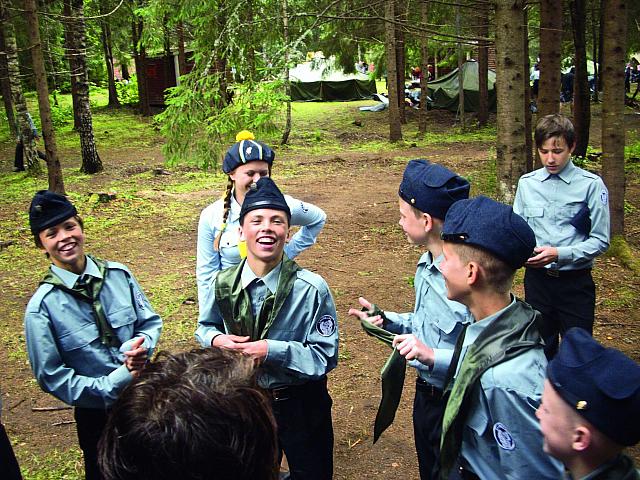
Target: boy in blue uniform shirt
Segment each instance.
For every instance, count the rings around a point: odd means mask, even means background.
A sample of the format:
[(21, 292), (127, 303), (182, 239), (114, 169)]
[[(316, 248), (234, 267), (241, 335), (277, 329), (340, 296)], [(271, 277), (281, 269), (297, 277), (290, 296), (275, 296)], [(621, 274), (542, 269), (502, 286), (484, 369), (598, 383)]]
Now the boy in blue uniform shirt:
[(544, 450), (562, 461), (569, 472), (568, 479), (577, 480), (639, 480), (640, 476), (631, 459), (622, 453), (623, 448), (637, 444), (640, 439), (640, 365), (618, 350), (603, 347), (583, 329), (573, 328), (566, 332), (556, 357), (549, 363), (542, 401), (537, 413), (544, 437)]
[(481, 196), (473, 199), (456, 202), (448, 211), (442, 231), (444, 259), (441, 268), (446, 282), (448, 298), (462, 303), (468, 307), (475, 320), (459, 338), (450, 375), (455, 379), (445, 408), (441, 450), (441, 478), (446, 478), (457, 463), (462, 479), (558, 479), (561, 475), (561, 465), (543, 452), (540, 447), (542, 436), (535, 414), (541, 396), (547, 363), (543, 350), (543, 343), (537, 328), (538, 313), (527, 304), (513, 296), (510, 291), (516, 270), (524, 265), (535, 245), (535, 235), (524, 220), (513, 212), (510, 207)]
[(513, 208), (515, 212), (524, 218), (535, 233), (537, 246), (525, 265), (525, 301), (542, 313), (541, 332), (546, 344), (545, 353), (551, 359), (558, 349), (558, 337), (571, 327), (580, 327), (592, 334), (595, 308), (595, 286), (591, 274), (594, 259), (609, 248), (609, 219), (608, 192), (603, 182), (599, 176), (575, 166), (571, 160), (571, 155), (575, 147), (575, 133), (572, 123), (563, 115), (555, 114), (543, 117), (537, 124), (534, 137), (543, 168), (523, 175), (519, 181)]
[(82, 221), (73, 205), (64, 196), (45, 190), (36, 193), (29, 209), (30, 226), (37, 246), (45, 251), (52, 264), (36, 292), (27, 305), (25, 316), (25, 332), (28, 354), (32, 369), (41, 388), (65, 403), (73, 406), (80, 446), (83, 452), (86, 479), (100, 479), (97, 465), (97, 443), (106, 422), (108, 411), (122, 390), (141, 371), (157, 342), (162, 328), (162, 322), (149, 303), (132, 274), (124, 265), (100, 260), (84, 253), (85, 236)]
[[(424, 245), (427, 250), (419, 260), (414, 282), (416, 294), (414, 312), (400, 314), (386, 310), (383, 314), (370, 315), (375, 310), (373, 305), (364, 298), (358, 299), (365, 310), (350, 309), (349, 314), (368, 321), (390, 332), (399, 334), (394, 341), (399, 351), (418, 372), (414, 402), (413, 417), (415, 444), (419, 462), (420, 476), (422, 480), (437, 478), (442, 415), (445, 405), (442, 395), (444, 380), (450, 364), (455, 344), (463, 324), (471, 321), (470, 313), (465, 306), (447, 299), (444, 279), (440, 271), (440, 264), (443, 258), (440, 234), (446, 212), (454, 202), (468, 197), (470, 187), (468, 182), (443, 166), (419, 159), (412, 160), (407, 164), (399, 190), (400, 224), (410, 244)], [(416, 345), (425, 345), (429, 357), (422, 363), (415, 358)]]
[(278, 429), (278, 441), (287, 458), (292, 479), (331, 479), (333, 470), (333, 434), (331, 414), (332, 401), (327, 390), (327, 373), (337, 366), (338, 334), (335, 306), (327, 284), (320, 276), (301, 268), (283, 253), (289, 229), (290, 210), (285, 198), (270, 178), (264, 176), (247, 192), (240, 213), (241, 239), (247, 242), (247, 257), (241, 263), (218, 274), (201, 309), (196, 337), (203, 347), (221, 347), (240, 351), (251, 356), (260, 364), (258, 380), (260, 386), (268, 390), (271, 396)]

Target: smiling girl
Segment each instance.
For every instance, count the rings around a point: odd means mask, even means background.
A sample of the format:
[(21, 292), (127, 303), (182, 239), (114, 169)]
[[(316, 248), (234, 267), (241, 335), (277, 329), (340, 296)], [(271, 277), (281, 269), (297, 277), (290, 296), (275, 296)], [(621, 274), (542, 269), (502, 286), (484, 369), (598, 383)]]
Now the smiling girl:
[[(240, 132), (236, 137), (237, 142), (229, 148), (224, 157), (222, 169), (228, 176), (228, 184), (223, 198), (218, 200), (204, 209), (201, 214), (198, 229), (196, 277), (197, 275), (199, 305), (202, 305), (210, 289), (212, 281), (220, 270), (236, 265), (246, 256), (246, 247), (239, 237), (239, 214), (246, 194), (250, 187), (262, 177), (269, 177), (275, 154), (271, 148), (255, 140), (253, 134), (245, 130)], [(302, 226), (288, 241), (284, 250), (291, 260), (307, 248), (313, 245), (325, 222), (326, 216), (323, 210), (312, 204), (284, 195), (291, 212), (291, 225)]]

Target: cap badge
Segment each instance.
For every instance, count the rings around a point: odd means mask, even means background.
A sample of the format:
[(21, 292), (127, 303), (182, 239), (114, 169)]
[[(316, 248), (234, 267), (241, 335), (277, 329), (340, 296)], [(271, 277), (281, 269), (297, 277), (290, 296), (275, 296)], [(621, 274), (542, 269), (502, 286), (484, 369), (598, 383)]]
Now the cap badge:
[(249, 156), (250, 154), (251, 156), (252, 148), (254, 147), (250, 146), (245, 149), (245, 155)]
[(581, 400), (576, 403), (576, 409), (579, 410), (583, 410), (587, 409), (588, 404), (586, 401), (582, 400)]
[(411, 203), (413, 204), (417, 203), (416, 202), (415, 198), (411, 198)]

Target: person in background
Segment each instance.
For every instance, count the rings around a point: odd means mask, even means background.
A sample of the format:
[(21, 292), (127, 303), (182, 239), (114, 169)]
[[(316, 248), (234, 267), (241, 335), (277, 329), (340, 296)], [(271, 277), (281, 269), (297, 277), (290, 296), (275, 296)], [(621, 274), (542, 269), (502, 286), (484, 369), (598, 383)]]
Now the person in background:
[(616, 349), (603, 347), (583, 329), (574, 328), (567, 331), (556, 356), (548, 366), (542, 402), (537, 411), (544, 439), (544, 451), (562, 461), (570, 474), (568, 478), (574, 480), (640, 480), (640, 476), (631, 459), (623, 453), (624, 448), (636, 445), (640, 439), (640, 365)]
[(250, 357), (234, 351), (210, 348), (175, 354), (161, 353), (124, 391), (115, 404), (104, 431), (99, 447), (99, 463), (105, 480), (174, 480), (178, 479), (219, 480), (275, 480), (278, 476), (276, 425), (268, 395), (256, 385), (256, 367)]
[[(16, 140), (16, 144), (14, 160), (14, 165), (13, 172), (20, 172), (25, 171), (24, 158), (24, 140), (21, 133), (19, 133)], [(40, 138), (39, 132), (36, 127), (30, 114), (27, 112), (27, 118), (34, 142)], [(45, 154), (37, 149), (37, 154), (40, 159), (45, 160), (46, 158)]]
[(595, 313), (595, 286), (591, 273), (594, 260), (608, 249), (610, 236), (610, 220), (607, 188), (599, 176), (574, 165), (571, 158), (576, 142), (574, 127), (569, 119), (558, 114), (542, 117), (537, 123), (534, 136), (540, 159), (543, 167), (522, 176), (519, 181), (513, 206), (514, 211), (525, 219), (536, 235), (536, 246), (527, 262), (524, 280), (525, 300), (542, 314), (541, 333), (546, 343), (545, 352), (549, 360), (556, 353), (560, 336), (571, 327), (580, 327), (592, 333)]
[(28, 356), (34, 376), (42, 389), (67, 404), (73, 406), (79, 443), (83, 452), (86, 480), (97, 480), (101, 478), (97, 464), (97, 444), (112, 406), (120, 393), (143, 369), (159, 338), (163, 321), (153, 309), (131, 272), (122, 264), (99, 259), (84, 252), (85, 236), (83, 222), (75, 207), (66, 197), (48, 190), (40, 190), (33, 197), (29, 211), (30, 227), (37, 247), (44, 251), (52, 264), (27, 306), (25, 314), (25, 333)]
[[(275, 155), (271, 148), (255, 140), (253, 134), (245, 130), (239, 133), (236, 138), (237, 142), (229, 148), (224, 157), (222, 169), (228, 176), (227, 188), (223, 197), (207, 207), (201, 212), (198, 227), (196, 278), (198, 287), (198, 296), (200, 308), (206, 298), (215, 277), (221, 270), (237, 265), (246, 255), (246, 246), (239, 236), (239, 215), (245, 196), (251, 185), (256, 183), (260, 178), (270, 176)], [(291, 260), (314, 244), (327, 219), (323, 210), (314, 205), (286, 195), (285, 198), (291, 212), (291, 225), (301, 226), (300, 230), (293, 234), (285, 246), (284, 251)]]

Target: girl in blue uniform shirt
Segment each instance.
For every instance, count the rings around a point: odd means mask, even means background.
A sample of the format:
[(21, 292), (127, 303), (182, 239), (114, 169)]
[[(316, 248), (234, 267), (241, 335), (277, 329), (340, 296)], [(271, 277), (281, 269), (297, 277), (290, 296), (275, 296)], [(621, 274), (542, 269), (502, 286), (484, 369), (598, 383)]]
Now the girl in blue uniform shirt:
[[(275, 153), (268, 146), (256, 141), (252, 133), (245, 130), (238, 133), (236, 137), (237, 142), (229, 148), (224, 157), (222, 169), (228, 176), (228, 184), (223, 198), (218, 200), (204, 209), (201, 214), (198, 227), (197, 256), (196, 272), (199, 304), (202, 305), (210, 289), (213, 280), (220, 270), (236, 265), (246, 256), (246, 248), (239, 236), (239, 214), (245, 196), (251, 185), (262, 177), (270, 176)], [(291, 225), (302, 226), (289, 240), (284, 251), (291, 260), (307, 248), (313, 245), (325, 222), (326, 216), (323, 210), (312, 204), (284, 195), (291, 212)]]

